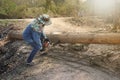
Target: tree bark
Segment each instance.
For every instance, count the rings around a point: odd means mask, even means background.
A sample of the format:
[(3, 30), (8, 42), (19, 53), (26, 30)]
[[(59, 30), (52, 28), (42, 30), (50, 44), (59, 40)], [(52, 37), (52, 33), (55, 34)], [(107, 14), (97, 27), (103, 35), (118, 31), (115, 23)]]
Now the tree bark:
[[(54, 33), (46, 34), (51, 41), (53, 42), (60, 41), (62, 43), (86, 43), (101, 44), (120, 44), (120, 33), (68, 33), (56, 32), (52, 32)], [(22, 39), (22, 32), (11, 31), (8, 35), (9, 38), (12, 39)]]

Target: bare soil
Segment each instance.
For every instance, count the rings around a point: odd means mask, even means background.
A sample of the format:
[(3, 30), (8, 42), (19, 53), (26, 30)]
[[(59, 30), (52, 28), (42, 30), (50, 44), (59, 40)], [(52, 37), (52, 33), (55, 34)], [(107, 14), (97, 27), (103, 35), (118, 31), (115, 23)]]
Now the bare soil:
[[(51, 46), (50, 50), (49, 50), (47, 55), (41, 55), (41, 52), (38, 52), (35, 57), (34, 59), (35, 65), (33, 66), (27, 66), (25, 63), (28, 56), (31, 50), (31, 47), (22, 41), (14, 40), (16, 41), (10, 41), (1, 46), (1, 47), (5, 47), (5, 52), (2, 52), (0, 55), (1, 59), (4, 55), (7, 56), (6, 60), (2, 62), (0, 62), (3, 72), (0, 75), (0, 79), (3, 80), (120, 80), (120, 54), (120, 45), (96, 44), (67, 44), (69, 43), (63, 44), (58, 44), (54, 46)], [(91, 26), (91, 27), (84, 25), (80, 26), (82, 25), (77, 26), (73, 24), (70, 24), (69, 21), (70, 18), (55, 18), (53, 19), (52, 20), (53, 24), (45, 27), (45, 31), (46, 33), (50, 33), (54, 31), (70, 32), (96, 32), (100, 31), (102, 32), (106, 32), (104, 28), (102, 27), (98, 27), (96, 28)], [(32, 19), (28, 19), (30, 20), (26, 20), (19, 22), (20, 23), (15, 25), (21, 27), (17, 27), (21, 30), (23, 30), (25, 27)]]

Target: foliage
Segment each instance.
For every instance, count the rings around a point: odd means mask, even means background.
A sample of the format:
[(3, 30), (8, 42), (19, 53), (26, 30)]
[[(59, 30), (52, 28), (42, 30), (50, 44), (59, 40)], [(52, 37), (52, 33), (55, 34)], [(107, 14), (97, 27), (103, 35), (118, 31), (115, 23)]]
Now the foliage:
[(16, 4), (10, 0), (0, 0), (0, 14), (3, 14), (8, 16), (11, 17), (13, 16), (13, 11), (15, 10)]
[(24, 5), (19, 5), (21, 6), (17, 6), (13, 12), (14, 14), (13, 18), (15, 16), (17, 18), (25, 18), (26, 14), (25, 15), (26, 6)]
[[(79, 4), (80, 6), (79, 2), (80, 4), (79, 0), (73, 0), (75, 1), (71, 0), (0, 0), (0, 14), (4, 15), (9, 17), (6, 17), (6, 18), (10, 17), (8, 18), (18, 18), (35, 17), (43, 13), (47, 13), (51, 15), (52, 16), (58, 15), (65, 16), (72, 16), (76, 15), (79, 11), (80, 10), (79, 7), (80, 7)], [(1, 15), (0, 16), (1, 19)]]
[(76, 2), (79, 0), (69, 1), (71, 0), (66, 0), (65, 2), (57, 6), (57, 13), (63, 15), (64, 16), (68, 15), (66, 16), (73, 16), (77, 15), (77, 14), (79, 11), (79, 2)]

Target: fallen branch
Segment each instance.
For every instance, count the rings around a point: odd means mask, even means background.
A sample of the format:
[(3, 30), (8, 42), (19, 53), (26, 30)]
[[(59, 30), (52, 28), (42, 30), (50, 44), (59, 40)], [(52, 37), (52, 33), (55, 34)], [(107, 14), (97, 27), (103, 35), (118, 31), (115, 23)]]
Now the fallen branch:
[(7, 36), (8, 32), (13, 29), (13, 24), (9, 24), (11, 25), (8, 25), (7, 29), (5, 26), (5, 29), (0, 32), (0, 39), (2, 39)]

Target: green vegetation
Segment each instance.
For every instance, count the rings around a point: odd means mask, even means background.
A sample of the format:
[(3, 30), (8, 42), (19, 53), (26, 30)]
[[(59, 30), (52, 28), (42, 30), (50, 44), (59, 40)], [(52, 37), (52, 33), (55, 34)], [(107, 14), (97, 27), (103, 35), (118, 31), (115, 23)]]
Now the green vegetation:
[(9, 18), (7, 17), (12, 17), (13, 16), (13, 12), (16, 6), (16, 4), (10, 0), (0, 0), (0, 13), (1, 17), (4, 17), (2, 18), (6, 17)]
[(80, 4), (79, 0), (73, 0), (75, 1), (67, 0), (0, 0), (0, 18), (28, 18), (35, 17), (43, 13), (47, 13), (51, 15), (52, 16), (72, 16), (76, 14), (77, 14), (79, 7), (78, 7)]

